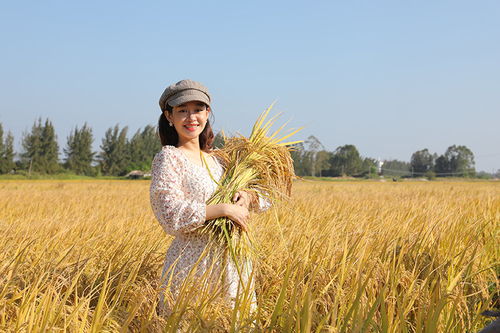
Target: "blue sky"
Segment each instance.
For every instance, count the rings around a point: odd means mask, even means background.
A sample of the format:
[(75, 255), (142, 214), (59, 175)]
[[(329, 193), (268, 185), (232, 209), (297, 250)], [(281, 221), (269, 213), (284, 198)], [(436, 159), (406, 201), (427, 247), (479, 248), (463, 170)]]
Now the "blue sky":
[(441, 155), (451, 144), (466, 145), (476, 154), (476, 169), (490, 171), (500, 169), (500, 3), (496, 1), (254, 1), (250, 2), (222, 1), (148, 1), (144, 2), (120, 1), (3, 1), (0, 6), (0, 120), (5, 130), (12, 130), (19, 148), (22, 133), (29, 130), (37, 117), (52, 119), (62, 147), (71, 128), (88, 122), (94, 131), (96, 150), (106, 129), (118, 123), (129, 128), (130, 134), (148, 124), (155, 124), (160, 113), (157, 101), (166, 86), (186, 77), (204, 83), (212, 93), (216, 129), (247, 134), (258, 114), (276, 99), (276, 111), (283, 112), (282, 121), (290, 120), (289, 127), (306, 127), (297, 137), (301, 139), (314, 134), (330, 151), (343, 144), (355, 144), (363, 156), (409, 160), (414, 151), (426, 148)]

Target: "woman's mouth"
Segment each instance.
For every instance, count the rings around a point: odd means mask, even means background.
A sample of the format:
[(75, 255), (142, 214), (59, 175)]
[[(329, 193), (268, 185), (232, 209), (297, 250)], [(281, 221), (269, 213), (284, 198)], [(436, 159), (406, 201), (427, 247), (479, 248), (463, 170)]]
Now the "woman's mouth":
[(196, 130), (199, 125), (200, 124), (186, 124), (188, 125), (184, 125), (184, 126), (187, 130), (192, 132)]

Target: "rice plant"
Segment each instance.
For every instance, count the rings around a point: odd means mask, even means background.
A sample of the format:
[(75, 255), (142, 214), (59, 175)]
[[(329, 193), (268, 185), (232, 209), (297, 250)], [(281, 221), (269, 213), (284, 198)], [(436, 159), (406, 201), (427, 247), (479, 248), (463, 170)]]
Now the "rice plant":
[(157, 313), (158, 291), (164, 256), (171, 240), (157, 223), (149, 207), (149, 181), (21, 181), (0, 181), (0, 331), (11, 332), (114, 332), (197, 331), (356, 332), (477, 332), (491, 319), (479, 315), (485, 310), (499, 308), (499, 278), (500, 188), (496, 182), (348, 182), (293, 181), (291, 199), (279, 201), (267, 212), (251, 217), (252, 232), (259, 247), (259, 268), (256, 272), (257, 310), (247, 317), (235, 316), (234, 311), (216, 303), (212, 293), (187, 286), (179, 301), (176, 316), (162, 317)]
[[(270, 134), (271, 129), (279, 115), (267, 119), (273, 106), (272, 104), (257, 119), (248, 138), (241, 135), (224, 139), (225, 144), (223, 148), (214, 152), (225, 167), (225, 172), (220, 180), (214, 179), (207, 167), (210, 174), (218, 186), (212, 197), (208, 200), (207, 204), (232, 203), (232, 199), (237, 191), (245, 191), (253, 196), (254, 200), (259, 196), (263, 196), (273, 203), (289, 197), (291, 189), (292, 181), (295, 177), (292, 158), (289, 151), (295, 142), (286, 142), (287, 139), (300, 130), (299, 129), (283, 134), (286, 123)], [(252, 234), (242, 232), (226, 216), (209, 221), (204, 231), (214, 236), (215, 245), (227, 247), (241, 277), (240, 266), (247, 260), (252, 260)]]

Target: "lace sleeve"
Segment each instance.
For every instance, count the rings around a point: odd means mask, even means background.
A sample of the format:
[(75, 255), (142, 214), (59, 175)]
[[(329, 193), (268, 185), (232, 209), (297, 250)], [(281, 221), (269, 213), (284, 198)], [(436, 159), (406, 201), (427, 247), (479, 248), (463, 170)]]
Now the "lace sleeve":
[(267, 196), (267, 193), (261, 190), (256, 189), (248, 192), (251, 198), (250, 201), (249, 209), (252, 211), (259, 213), (259, 212), (263, 212), (269, 209), (272, 205), (271, 199)]
[(269, 197), (259, 191), (257, 191), (258, 201), (257, 209), (255, 209), (259, 212), (263, 212), (267, 210), (272, 206), (271, 201)]
[(191, 232), (200, 227), (204, 224), (206, 215), (206, 205), (204, 202), (186, 201), (182, 186), (182, 178), (184, 166), (178, 155), (176, 155), (174, 151), (163, 148), (155, 157), (152, 163), (152, 174), (150, 190), (150, 199), (152, 208), (155, 215), (160, 224), (167, 233), (175, 236), (180, 233), (186, 233)]

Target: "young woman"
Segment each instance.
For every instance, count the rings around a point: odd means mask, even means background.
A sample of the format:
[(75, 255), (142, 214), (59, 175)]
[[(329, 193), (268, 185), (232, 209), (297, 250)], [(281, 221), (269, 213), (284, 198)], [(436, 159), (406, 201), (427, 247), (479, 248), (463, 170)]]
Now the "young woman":
[[(218, 186), (211, 177), (219, 181), (225, 169), (215, 157), (211, 155), (211, 145), (214, 137), (209, 121), (211, 98), (206, 87), (199, 83), (191, 80), (183, 80), (166, 88), (159, 101), (162, 113), (159, 120), (158, 129), (163, 148), (154, 158), (152, 165), (152, 178), (150, 190), (150, 199), (154, 214), (165, 231), (175, 237), (167, 251), (162, 274), (162, 287), (160, 295), (160, 310), (165, 314), (169, 313), (169, 306), (165, 300), (166, 286), (170, 286), (170, 294), (175, 299), (183, 282), (195, 267), (195, 276), (201, 276), (209, 270), (215, 272), (213, 279), (218, 279), (217, 276), (224, 276), (223, 296), (230, 301), (235, 298), (238, 289), (239, 275), (232, 261), (222, 257), (216, 249), (207, 249), (209, 234), (200, 231), (207, 221), (219, 217), (226, 216), (245, 232), (249, 215), (249, 207), (258, 200), (245, 192), (238, 192), (233, 199), (234, 204), (223, 204), (207, 205), (206, 203)], [(248, 270), (243, 278), (248, 278)], [(218, 274), (223, 270), (225, 274)]]

